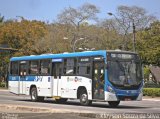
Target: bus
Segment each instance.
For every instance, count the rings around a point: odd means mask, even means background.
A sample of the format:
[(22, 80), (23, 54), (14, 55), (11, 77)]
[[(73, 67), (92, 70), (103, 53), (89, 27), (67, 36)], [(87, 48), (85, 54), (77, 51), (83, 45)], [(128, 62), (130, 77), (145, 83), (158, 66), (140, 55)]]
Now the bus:
[(142, 67), (140, 58), (137, 53), (126, 51), (101, 50), (97, 51), (89, 51), (68, 53), (54, 54), (47, 54), (26, 56), (18, 57), (14, 57), (10, 59), (9, 87), (10, 92), (17, 94), (30, 95), (32, 101), (42, 101), (46, 98), (54, 98), (57, 103), (65, 103), (69, 99), (79, 99), (81, 105), (87, 105), (92, 104), (93, 101), (101, 101), (108, 102), (110, 107), (117, 107), (121, 101), (130, 101), (135, 100), (139, 101), (142, 100), (143, 77), (142, 72)]

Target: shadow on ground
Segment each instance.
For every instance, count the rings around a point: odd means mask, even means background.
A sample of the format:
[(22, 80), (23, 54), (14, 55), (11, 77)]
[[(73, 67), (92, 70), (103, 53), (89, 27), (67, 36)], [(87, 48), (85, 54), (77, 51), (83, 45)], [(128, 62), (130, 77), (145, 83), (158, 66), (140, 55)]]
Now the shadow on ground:
[[(86, 106), (83, 107), (89, 107), (104, 108), (119, 109), (147, 109), (148, 107), (148, 109), (152, 107), (140, 106), (135, 106), (125, 105), (121, 105), (121, 102), (119, 106), (115, 108), (111, 108), (108, 104), (107, 102), (102, 103), (104, 104), (100, 103), (97, 103), (93, 102), (92, 105)], [(42, 102), (34, 102), (37, 103), (41, 104), (39, 103), (45, 104), (43, 103), (50, 104), (64, 105), (77, 106), (81, 106), (83, 105), (79, 105), (81, 104), (77, 101), (70, 100), (65, 103), (57, 103), (53, 100), (45, 100)], [(20, 99), (22, 100), (16, 99), (14, 100), (16, 101), (31, 102), (33, 102), (29, 99), (26, 99), (24, 100)]]

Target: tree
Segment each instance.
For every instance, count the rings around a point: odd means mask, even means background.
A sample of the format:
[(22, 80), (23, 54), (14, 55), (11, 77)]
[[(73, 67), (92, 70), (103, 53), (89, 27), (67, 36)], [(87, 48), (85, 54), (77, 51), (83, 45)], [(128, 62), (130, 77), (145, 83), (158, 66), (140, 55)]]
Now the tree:
[[(107, 14), (114, 16), (114, 18), (113, 20), (109, 20), (103, 21), (103, 22), (102, 26), (106, 27), (106, 25), (113, 29), (113, 28), (121, 34), (124, 34), (123, 40), (124, 48), (126, 51), (129, 47), (128, 45), (131, 40), (131, 34), (132, 32), (134, 36), (136, 31), (144, 29), (146, 27), (156, 19), (155, 17), (147, 13), (146, 10), (140, 7), (134, 6), (128, 7), (130, 6), (119, 6), (117, 9), (117, 13), (116, 14), (110, 13)], [(108, 25), (109, 23), (111, 24), (110, 26)]]
[(117, 15), (120, 23), (125, 27), (128, 32), (132, 30), (133, 28), (133, 23), (136, 29), (137, 30), (142, 29), (150, 25), (150, 23), (151, 23), (156, 19), (155, 16), (148, 14), (145, 9), (140, 7), (134, 6), (128, 7), (130, 6), (119, 6), (117, 9)]
[(149, 27), (144, 30), (137, 32), (137, 46), (139, 53), (140, 54), (142, 58), (144, 63), (147, 64), (151, 64), (160, 66), (160, 21), (155, 21), (157, 22), (152, 23)]
[(96, 14), (100, 12), (99, 11), (98, 9), (95, 5), (87, 3), (78, 8), (74, 8), (70, 7), (63, 10), (62, 13), (59, 14), (58, 17), (59, 22), (61, 23), (73, 25), (75, 28), (76, 29), (79, 31), (80, 25), (84, 22), (90, 20), (97, 20)]
[[(84, 36), (84, 32), (83, 32), (79, 29), (85, 25), (88, 21), (92, 21), (92, 20), (96, 21), (97, 19), (97, 13), (99, 13), (99, 10), (95, 5), (87, 3), (77, 8), (75, 8), (69, 7), (63, 10), (58, 16), (58, 20), (60, 24), (65, 24), (67, 26), (72, 26), (69, 28), (74, 27), (74, 29), (72, 30), (70, 30), (70, 37), (71, 35), (70, 40), (71, 47), (73, 50), (74, 44), (76, 41), (78, 39), (83, 36), (83, 38), (85, 39), (84, 37), (88, 37), (86, 36)], [(81, 42), (84, 42), (82, 39)]]
[(39, 40), (44, 37), (47, 33), (47, 31), (45, 23), (37, 21), (33, 21), (23, 20), (21, 22), (13, 21), (8, 22), (4, 23), (0, 30), (0, 43), (4, 44), (8, 44), (8, 46), (19, 50), (18, 54), (16, 55), (26, 55), (35, 54), (39, 54), (34, 48), (34, 46), (38, 40)]
[(0, 15), (0, 23), (4, 22), (4, 16), (1, 16), (1, 13)]

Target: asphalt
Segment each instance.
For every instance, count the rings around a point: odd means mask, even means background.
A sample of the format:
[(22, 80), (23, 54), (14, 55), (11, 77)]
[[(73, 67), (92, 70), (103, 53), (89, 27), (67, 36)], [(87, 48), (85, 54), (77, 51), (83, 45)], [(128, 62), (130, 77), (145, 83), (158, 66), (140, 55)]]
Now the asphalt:
[[(143, 98), (143, 101), (129, 101), (121, 102), (118, 108), (110, 108), (107, 102), (94, 102), (92, 106), (82, 106), (80, 105), (78, 100), (70, 100), (68, 101), (64, 104), (58, 104), (52, 99), (47, 99), (46, 98), (44, 102), (31, 102), (29, 96), (22, 95), (20, 96), (12, 94), (7, 90), (0, 90), (0, 113), (3, 114), (1, 117), (5, 115), (5, 113), (14, 113), (18, 114), (18, 117), (26, 118), (27, 117), (29, 119), (33, 117), (36, 118), (40, 119), (43, 117), (44, 119), (44, 116), (40, 116), (41, 114), (46, 115), (45, 118), (52, 118), (54, 117), (60, 119), (65, 118), (71, 119), (76, 117), (77, 119), (86, 118), (99, 118), (105, 116), (102, 114), (120, 114), (124, 116), (124, 114), (131, 114), (129, 113), (136, 114), (159, 114), (157, 117), (160, 117), (160, 102), (160, 98), (156, 98), (146, 97)], [(108, 117), (106, 118), (112, 118), (110, 117), (106, 116)]]

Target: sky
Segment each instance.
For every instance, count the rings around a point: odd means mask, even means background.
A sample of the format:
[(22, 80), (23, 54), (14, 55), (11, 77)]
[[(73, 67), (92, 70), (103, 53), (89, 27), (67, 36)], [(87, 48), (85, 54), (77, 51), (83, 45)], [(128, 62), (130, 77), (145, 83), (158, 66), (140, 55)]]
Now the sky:
[(112, 17), (107, 15), (108, 12), (111, 12), (115, 14), (116, 12), (117, 7), (121, 5), (133, 6), (136, 5), (136, 6), (144, 8), (148, 13), (153, 15), (160, 19), (160, 0), (0, 0), (0, 14), (5, 17), (5, 20), (10, 19), (18, 19), (17, 15), (18, 16), (22, 16), (26, 19), (31, 20), (39, 20), (47, 22), (47, 21), (52, 22), (56, 20), (57, 19), (57, 15), (62, 12), (65, 8), (72, 7), (76, 8), (84, 4), (85, 3), (90, 3), (95, 5), (100, 9), (100, 13), (98, 15), (99, 18), (102, 19)]

